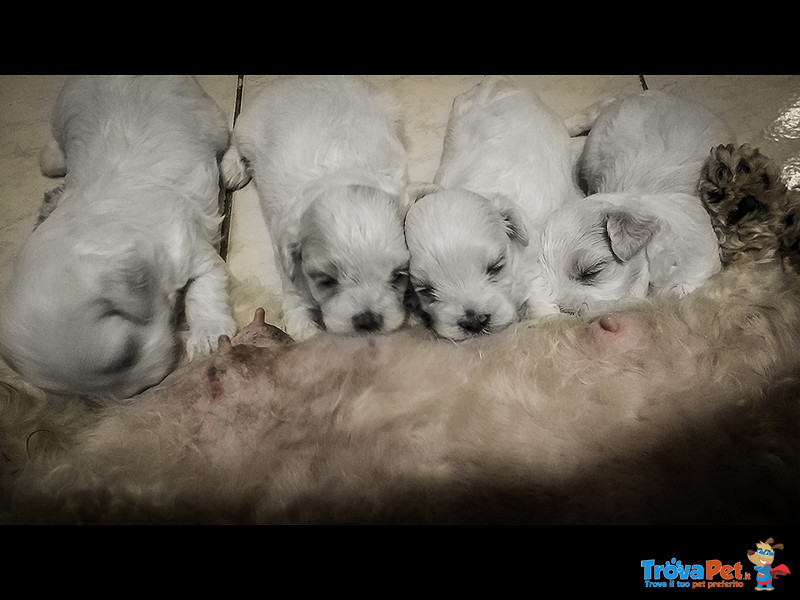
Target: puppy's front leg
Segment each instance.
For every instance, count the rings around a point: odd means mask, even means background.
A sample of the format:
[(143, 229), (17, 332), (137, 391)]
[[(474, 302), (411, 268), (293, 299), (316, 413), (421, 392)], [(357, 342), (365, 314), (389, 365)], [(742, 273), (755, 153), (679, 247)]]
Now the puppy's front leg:
[(540, 272), (535, 272), (533, 275), (529, 275), (530, 280), (525, 291), (525, 302), (520, 312), (520, 320), (538, 320), (550, 315), (557, 314), (561, 312), (557, 304), (545, 290), (550, 289), (543, 276)]
[(520, 320), (530, 320), (535, 321), (554, 314), (560, 314), (560, 310), (556, 304), (551, 301), (537, 298), (531, 296), (522, 308), (520, 312)]
[(321, 328), (314, 318), (314, 313), (319, 310), (313, 306), (309, 306), (308, 302), (301, 293), (289, 286), (284, 282), (284, 295), (282, 304), (285, 329), (294, 340), (301, 341), (311, 338), (320, 333)]
[(188, 330), (185, 336), (185, 345), (188, 358), (209, 353), (216, 349), (220, 335), (234, 336), (236, 329), (236, 325), (230, 311), (228, 293), (228, 277), (226, 265), (220, 256), (211, 249), (208, 254), (199, 262), (185, 292), (185, 314)]

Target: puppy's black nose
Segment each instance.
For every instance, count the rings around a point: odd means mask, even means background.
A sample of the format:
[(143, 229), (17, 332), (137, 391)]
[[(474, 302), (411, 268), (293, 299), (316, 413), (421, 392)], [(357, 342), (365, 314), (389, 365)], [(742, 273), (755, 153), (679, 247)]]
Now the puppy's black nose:
[(379, 331), (383, 325), (383, 316), (368, 310), (356, 315), (352, 319), (353, 327), (356, 332), (363, 333), (369, 333)]
[(457, 323), (460, 327), (466, 331), (474, 334), (481, 333), (489, 323), (491, 318), (491, 314), (481, 313), (477, 313), (472, 310), (467, 310), (464, 315)]

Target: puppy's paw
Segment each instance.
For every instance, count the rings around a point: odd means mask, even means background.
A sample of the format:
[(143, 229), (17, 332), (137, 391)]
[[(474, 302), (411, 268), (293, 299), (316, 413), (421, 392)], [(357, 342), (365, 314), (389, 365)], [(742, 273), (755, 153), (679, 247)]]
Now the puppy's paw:
[(241, 156), (237, 148), (232, 144), (222, 157), (220, 164), (220, 170), (223, 183), (226, 189), (231, 190), (237, 190), (242, 188), (250, 181), (251, 177), (248, 164), (245, 158)]
[(524, 307), (520, 315), (522, 320), (537, 320), (552, 315), (560, 314), (561, 311), (557, 304), (546, 300), (529, 298)]
[(295, 341), (303, 341), (311, 338), (319, 334), (322, 330), (312, 317), (307, 307), (303, 306), (289, 309), (284, 311), (284, 322), (286, 331)]
[(66, 175), (66, 158), (57, 142), (52, 138), (47, 146), (43, 148), (39, 156), (39, 163), (41, 172), (44, 176), (52, 178), (62, 177)]
[(218, 348), (220, 336), (224, 335), (232, 338), (236, 332), (236, 324), (232, 317), (225, 316), (221, 316), (217, 321), (204, 321), (191, 323), (189, 329), (185, 335), (185, 349), (188, 360), (207, 355), (213, 352)]

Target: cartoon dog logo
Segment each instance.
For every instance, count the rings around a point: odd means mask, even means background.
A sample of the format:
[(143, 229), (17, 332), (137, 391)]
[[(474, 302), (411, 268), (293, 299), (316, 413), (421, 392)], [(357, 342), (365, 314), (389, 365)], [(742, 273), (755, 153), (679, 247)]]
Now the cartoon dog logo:
[(747, 550), (748, 559), (755, 565), (755, 570), (757, 574), (756, 579), (757, 584), (756, 591), (760, 591), (765, 590), (770, 591), (774, 589), (772, 586), (772, 579), (781, 576), (791, 574), (787, 566), (784, 563), (774, 567), (772, 566), (775, 556), (775, 550), (784, 549), (783, 544), (773, 544), (773, 538), (769, 538), (764, 542), (757, 542), (757, 550)]

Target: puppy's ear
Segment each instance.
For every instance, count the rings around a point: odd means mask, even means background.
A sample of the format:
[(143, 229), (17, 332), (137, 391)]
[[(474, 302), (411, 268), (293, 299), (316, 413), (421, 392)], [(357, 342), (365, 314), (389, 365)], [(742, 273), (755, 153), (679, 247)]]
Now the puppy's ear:
[(113, 256), (113, 261), (108, 261), (109, 257), (101, 254), (87, 253), (80, 254), (80, 260), (86, 272), (90, 272), (95, 279), (94, 286), (101, 298), (107, 302), (109, 310), (118, 311), (136, 321), (145, 322), (152, 316), (156, 305), (155, 295), (157, 286), (157, 277), (152, 264), (132, 248), (128, 248)]
[(298, 241), (281, 246), (280, 257), (281, 264), (290, 281), (295, 281), (299, 273), (302, 259), (301, 243)]
[(633, 215), (623, 211), (614, 211), (607, 214), (606, 219), (606, 228), (609, 238), (612, 251), (616, 257), (623, 261), (628, 260), (638, 253), (650, 240), (659, 229), (657, 221)]
[(521, 211), (516, 203), (510, 198), (504, 195), (498, 195), (491, 198), (492, 205), (500, 212), (506, 229), (507, 234), (510, 238), (523, 246), (527, 246), (529, 242), (529, 237), (528, 230)]
[(438, 184), (425, 182), (412, 182), (407, 185), (404, 190), (401, 199), (402, 207), (406, 210), (423, 197), (430, 194), (436, 193), (442, 189)]

